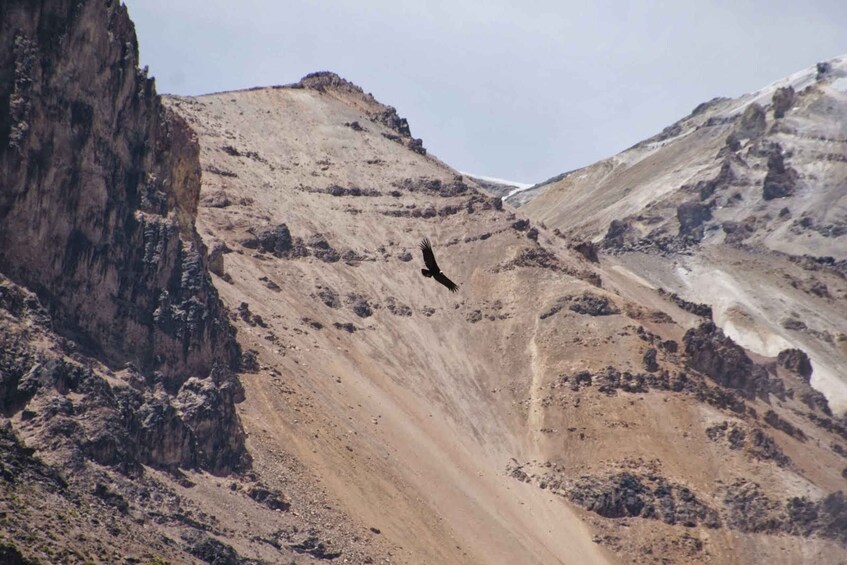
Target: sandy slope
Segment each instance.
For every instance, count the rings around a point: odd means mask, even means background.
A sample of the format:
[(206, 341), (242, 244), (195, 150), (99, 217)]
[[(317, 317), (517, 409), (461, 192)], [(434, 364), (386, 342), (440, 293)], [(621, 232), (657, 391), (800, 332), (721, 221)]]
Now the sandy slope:
[[(300, 385), (293, 395), (281, 395), (267, 383), (265, 371), (246, 381), (245, 421), (253, 438), (263, 430), (255, 448), (292, 450), (315, 471), (353, 514), (402, 545), (408, 562), (602, 562), (609, 556), (591, 540), (591, 533), (567, 505), (504, 475), (509, 458), (527, 451), (520, 423), (523, 417), (508, 397), (491, 392), (507, 386), (522, 386), (523, 372), (506, 372), (509, 339), (466, 321), (468, 314), (488, 306), (492, 276), (488, 271), (508, 249), (524, 245), (506, 223), (506, 215), (481, 212), (475, 225), (454, 217), (428, 222), (382, 216), (374, 210), (462, 201), (404, 193), (401, 197), (336, 197), (299, 191), (298, 187), (323, 188), (333, 183), (389, 192), (392, 181), (425, 175), (451, 182), (454, 172), (379, 135), (388, 131), (326, 95), (289, 89), (252, 91), (172, 101), (178, 109), (187, 109), (202, 138), (204, 162), (238, 174), (237, 178), (204, 173), (207, 192), (221, 187), (232, 198), (251, 198), (250, 205), (204, 209), (198, 223), (200, 231), (235, 248), (245, 226), (285, 222), (295, 236), (321, 232), (339, 250), (353, 249), (377, 260), (327, 263), (315, 259), (261, 260), (246, 253), (226, 254), (226, 270), (233, 282), (219, 284), (223, 298), (234, 306), (244, 300), (270, 327), (241, 329), (243, 342), (259, 351), (263, 368), (279, 370), (285, 382)], [(433, 239), (442, 267), (463, 286), (456, 297), (420, 278), (416, 243), (425, 235)], [(346, 309), (330, 310), (314, 297), (318, 285), (335, 289), (343, 300), (350, 291), (383, 305), (369, 318), (359, 318)], [(497, 295), (505, 310), (520, 315), (521, 303), (534, 298), (501, 287)], [(257, 153), (277, 170), (248, 159), (234, 159), (217, 149), (223, 143)], [(445, 246), (451, 240), (506, 229), (482, 244)], [(385, 308), (388, 295), (411, 308), (412, 316), (395, 316)], [(335, 322), (353, 323), (360, 331), (350, 334), (331, 325)], [(257, 279), (264, 274), (284, 290), (276, 293)], [(358, 120), (370, 131), (357, 132), (342, 124)], [(400, 261), (396, 256), (408, 248), (414, 255), (413, 263)], [(302, 324), (304, 316), (323, 324), (321, 331)], [(262, 338), (271, 331), (279, 337), (278, 345)], [(376, 249), (382, 244), (389, 250), (384, 258)]]
[[(806, 539), (804, 548), (774, 542), (773, 536), (664, 524), (655, 520), (613, 521), (579, 508), (534, 480), (515, 480), (514, 465), (543, 469), (563, 468), (571, 479), (654, 465), (668, 479), (688, 485), (710, 504), (720, 505), (719, 479), (728, 483), (740, 476), (753, 477), (772, 493), (820, 496), (840, 485), (839, 459), (825, 448), (779, 436), (776, 444), (796, 452), (798, 467), (788, 470), (750, 460), (708, 440), (704, 428), (727, 414), (685, 396), (652, 391), (641, 394), (573, 394), (562, 389), (562, 376), (609, 366), (638, 372), (647, 346), (636, 330), (640, 325), (664, 339), (677, 340), (700, 320), (663, 298), (622, 263), (591, 264), (567, 247), (568, 242), (541, 229), (538, 243), (513, 226), (516, 217), (473, 189), (455, 189), (461, 177), (437, 160), (414, 152), (398, 134), (372, 118), (386, 109), (348, 84), (326, 88), (273, 88), (167, 100), (199, 132), (204, 183), (198, 229), (210, 247), (226, 244), (225, 275), (215, 282), (239, 327), (239, 341), (258, 355), (259, 371), (243, 376), (247, 399), (241, 409), (251, 451), (263, 476), (279, 474), (272, 455), (289, 452), (353, 520), (399, 548), (390, 558), (409, 563), (553, 563), (652, 562), (662, 557), (682, 562), (741, 562), (753, 555), (824, 558), (842, 554), (832, 542)], [(278, 256), (243, 245), (263, 228), (283, 223), (290, 229), (296, 251)], [(567, 310), (540, 318), (564, 299), (589, 292), (619, 307), (619, 314), (595, 317)], [(441, 268), (462, 287), (457, 295), (420, 276), (420, 238), (432, 239)], [(681, 366), (677, 356), (662, 356), (662, 366), (674, 371)], [(331, 246), (342, 259), (320, 258), (321, 246)], [(425, 185), (440, 179), (445, 196)], [(587, 281), (600, 273), (602, 289)], [(358, 190), (327, 193), (334, 186)], [(805, 464), (810, 457), (827, 468)]]

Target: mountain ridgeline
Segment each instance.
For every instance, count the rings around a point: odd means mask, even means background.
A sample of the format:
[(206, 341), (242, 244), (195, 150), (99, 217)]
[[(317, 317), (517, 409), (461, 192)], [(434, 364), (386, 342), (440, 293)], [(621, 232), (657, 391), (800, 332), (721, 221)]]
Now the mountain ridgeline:
[[(125, 5), (105, 0), (0, 3), (0, 484), (0, 561), (27, 563), (315, 563), (568, 563), (833, 562), (847, 558), (847, 426), (839, 389), (847, 352), (843, 242), (844, 122), (844, 63), (838, 59), (736, 100), (715, 99), (656, 136), (606, 161), (502, 199), (508, 188), (460, 174), (430, 154), (397, 111), (331, 71), (313, 73), (294, 84), (193, 97), (156, 95), (153, 81), (139, 68), (137, 40)], [(424, 278), (419, 241), (427, 237), (458, 293)]]

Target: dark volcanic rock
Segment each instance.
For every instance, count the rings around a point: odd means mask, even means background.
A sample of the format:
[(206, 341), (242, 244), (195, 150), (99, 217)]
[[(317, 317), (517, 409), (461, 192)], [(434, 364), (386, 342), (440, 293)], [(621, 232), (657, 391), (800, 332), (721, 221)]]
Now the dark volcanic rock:
[[(722, 189), (727, 187), (736, 179), (732, 169), (732, 162), (730, 158), (725, 158), (718, 174), (715, 178), (697, 182), (692, 189), (697, 192), (700, 200), (704, 201), (711, 197), (718, 189)], [(731, 148), (736, 146), (736, 151), (740, 146), (736, 138), (731, 133), (727, 140), (727, 145)], [(682, 188), (688, 188), (688, 185)]]
[(588, 371), (581, 371), (573, 375), (563, 375), (561, 379), (562, 383), (567, 385), (572, 391), (578, 391), (592, 386), (599, 392), (609, 396), (615, 396), (620, 391), (631, 393), (644, 393), (650, 389), (667, 390), (672, 390), (669, 374), (663, 372), (658, 374), (622, 372), (611, 366), (592, 374)]
[(290, 508), (290, 504), (281, 493), (269, 489), (261, 485), (251, 486), (247, 493), (250, 498), (275, 510), (287, 511)]
[(721, 227), (725, 234), (725, 243), (730, 244), (739, 244), (749, 237), (756, 233), (759, 223), (755, 216), (749, 216), (741, 221), (727, 221), (722, 223)]
[(620, 310), (612, 301), (605, 297), (588, 292), (583, 295), (573, 298), (569, 309), (577, 313), (593, 316), (603, 316), (619, 314)]
[(610, 224), (602, 243), (603, 247), (610, 248), (620, 248), (625, 246), (626, 244), (633, 243), (638, 240), (638, 235), (631, 223), (623, 220), (613, 220)]
[(796, 94), (792, 86), (788, 86), (779, 88), (775, 91), (772, 98), (773, 110), (774, 119), (779, 119), (783, 117), (788, 110), (793, 106), (796, 98)]
[(759, 428), (748, 428), (741, 423), (725, 421), (705, 429), (707, 435), (712, 441), (725, 442), (730, 450), (744, 450), (747, 455), (758, 460), (768, 460), (773, 461), (780, 467), (788, 466), (791, 462), (790, 458), (786, 456), (773, 439)]
[(258, 241), (259, 248), (266, 252), (271, 253), (279, 257), (288, 256), (292, 250), (293, 246), (293, 240), (289, 229), (286, 224), (278, 224), (280, 225), (266, 227), (255, 231), (254, 235)]
[(799, 175), (794, 169), (785, 165), (784, 158), (781, 147), (774, 143), (768, 150), (769, 154), (767, 163), (768, 171), (765, 177), (763, 185), (763, 199), (769, 200), (786, 197), (792, 195), (795, 191)]
[(245, 565), (247, 561), (239, 557), (238, 553), (229, 545), (222, 542), (201, 531), (189, 530), (182, 534), (182, 538), (186, 543), (186, 548), (187, 552), (205, 563), (212, 565)]
[(314, 535), (311, 535), (303, 541), (289, 546), (296, 552), (309, 554), (318, 559), (333, 560), (341, 556), (342, 552), (337, 550), (330, 549), (329, 546)]
[(730, 527), (746, 532), (761, 533), (787, 533), (793, 535), (831, 539), (847, 547), (847, 499), (842, 492), (836, 491), (817, 501), (813, 501), (802, 497), (794, 497), (784, 501), (775, 500), (767, 496), (758, 484), (740, 478), (726, 489), (723, 502), (726, 509), (727, 523)]
[(341, 254), (329, 244), (325, 238), (320, 234), (315, 234), (307, 241), (307, 245), (311, 250), (315, 257), (324, 262), (330, 263), (337, 262), (341, 259)]
[(645, 353), (642, 360), (645, 371), (653, 373), (661, 369), (656, 360), (657, 354), (657, 350), (654, 348), (649, 348)]
[(749, 397), (758, 396), (767, 398), (768, 392), (784, 397), (784, 391), (780, 381), (770, 379), (765, 368), (753, 362), (742, 348), (736, 344), (711, 322), (707, 322), (694, 329), (688, 330), (683, 338), (688, 366), (708, 376), (722, 386), (739, 390)]
[(782, 431), (788, 435), (802, 441), (806, 441), (806, 436), (804, 432), (780, 416), (772, 410), (768, 410), (764, 417), (764, 421), (771, 426)]
[(232, 204), (227, 195), (223, 190), (219, 190), (202, 198), (200, 202), (202, 206), (214, 208), (224, 208), (229, 206)]
[(701, 525), (711, 528), (719, 527), (721, 522), (718, 513), (699, 500), (690, 489), (682, 485), (674, 484), (655, 474), (640, 476), (630, 472), (622, 472), (605, 478), (591, 477), (581, 477), (568, 491), (567, 497), (578, 505), (607, 518), (638, 517), (661, 520), (668, 524), (679, 524), (689, 528)]
[(588, 260), (594, 263), (598, 263), (599, 261), (597, 246), (593, 242), (589, 241), (584, 241), (576, 245), (572, 248), (579, 253)]
[(809, 382), (812, 374), (812, 367), (811, 362), (808, 356), (803, 350), (796, 349), (788, 349), (780, 351), (777, 358), (777, 363), (781, 366), (799, 375)]
[(712, 217), (710, 208), (706, 205), (698, 202), (689, 202), (681, 205), (677, 208), (677, 216), (679, 223), (679, 236), (687, 236), (699, 241), (703, 238), (703, 224)]
[(781, 512), (781, 505), (764, 494), (758, 484), (740, 479), (727, 488), (723, 502), (726, 509), (726, 523), (732, 528), (747, 532), (764, 533), (773, 533), (784, 529), (784, 516)]
[(354, 313), (361, 318), (365, 318), (370, 317), (373, 313), (373, 309), (377, 306), (371, 305), (367, 298), (363, 296), (355, 294), (351, 294), (347, 296), (347, 301)]
[(336, 292), (332, 288), (328, 287), (320, 287), (317, 293), (319, 299), (327, 306), (331, 308), (338, 308), (341, 306), (341, 302)]
[(739, 138), (756, 138), (760, 136), (765, 132), (766, 126), (766, 117), (764, 109), (757, 103), (753, 102), (747, 107), (738, 122), (736, 133)]
[(734, 450), (738, 450), (744, 447), (746, 435), (745, 431), (741, 428), (734, 424), (725, 421), (718, 424), (708, 427), (705, 431), (708, 437), (713, 441), (726, 440), (730, 449)]
[(425, 177), (418, 178), (407, 178), (394, 185), (410, 192), (422, 192), (446, 197), (461, 196), (473, 190), (459, 177), (455, 178), (449, 182), (445, 182), (439, 179), (433, 179)]
[(399, 301), (393, 297), (389, 296), (386, 300), (386, 305), (388, 310), (394, 315), (407, 317), (412, 315), (412, 309), (407, 305)]

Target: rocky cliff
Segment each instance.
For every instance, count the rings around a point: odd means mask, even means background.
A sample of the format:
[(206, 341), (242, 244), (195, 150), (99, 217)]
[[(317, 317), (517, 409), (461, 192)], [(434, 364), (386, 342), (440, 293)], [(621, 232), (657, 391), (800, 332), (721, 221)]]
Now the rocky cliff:
[(155, 528), (142, 535), (138, 523), (187, 524), (188, 530), (210, 531), (203, 519), (180, 519), (189, 502), (175, 492), (185, 471), (195, 469), (221, 476), (250, 470), (244, 435), (235, 405), (245, 397), (234, 372), (239, 369), (240, 351), (232, 325), (209, 276), (207, 252), (194, 226), (200, 189), (199, 149), (195, 135), (182, 119), (164, 108), (147, 73), (138, 69), (138, 43), (125, 6), (119, 2), (63, 0), (32, 2), (14, 1), (0, 3), (0, 413), (3, 425), (0, 464), (3, 552), (50, 562), (111, 561), (135, 555), (167, 556), (180, 562), (195, 547), (188, 541), (173, 545)]
[(169, 389), (174, 392), (191, 375), (206, 376), (215, 364), (231, 369), (237, 365), (238, 347), (207, 273), (205, 248), (193, 228), (201, 182), (196, 141), (184, 121), (162, 107), (152, 80), (139, 70), (137, 41), (125, 7), (117, 2), (11, 2), (0, 7), (0, 222), (0, 270), (14, 280), (35, 290), (53, 317), (57, 329), (118, 367), (130, 361), (146, 372), (157, 371), (165, 377)]

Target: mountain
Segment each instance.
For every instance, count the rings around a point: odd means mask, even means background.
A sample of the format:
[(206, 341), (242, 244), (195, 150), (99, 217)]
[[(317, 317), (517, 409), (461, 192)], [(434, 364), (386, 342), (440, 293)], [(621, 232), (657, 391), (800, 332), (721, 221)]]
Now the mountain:
[(570, 237), (587, 238), (603, 246), (611, 258), (651, 283), (712, 305), (718, 325), (738, 342), (761, 355), (774, 356), (781, 349), (800, 348), (810, 355), (813, 367), (812, 384), (827, 395), (834, 409), (842, 413), (847, 407), (847, 311), (844, 307), (847, 294), (847, 120), (847, 56), (818, 64), (737, 99), (713, 99), (655, 136), (607, 160), (567, 174), (515, 197), (528, 217)]
[[(704, 297), (651, 282), (641, 264), (661, 269), (684, 252), (675, 238), (662, 253), (614, 246), (616, 232), (589, 242), (589, 227), (570, 233), (533, 217), (534, 202), (516, 210), (428, 153), (398, 112), (332, 72), (313, 73), (295, 84), (194, 97), (156, 97), (152, 82), (136, 71), (135, 33), (120, 3), (48, 1), (38, 8), (20, 1), (0, 7), (0, 74), (0, 95), (3, 188), (0, 192), (0, 361), (3, 419), (0, 429), (0, 556), (17, 562), (266, 563), (288, 562), (517, 563), (836, 561), (847, 558), (847, 423), (811, 385), (820, 368), (801, 348), (786, 348), (768, 356), (741, 347)], [(458, 296), (422, 275), (418, 242), (429, 237), (440, 266), (461, 287)], [(835, 260), (812, 271), (831, 293), (840, 291)], [(695, 258), (703, 240), (683, 247)], [(810, 267), (783, 259), (801, 272)]]

